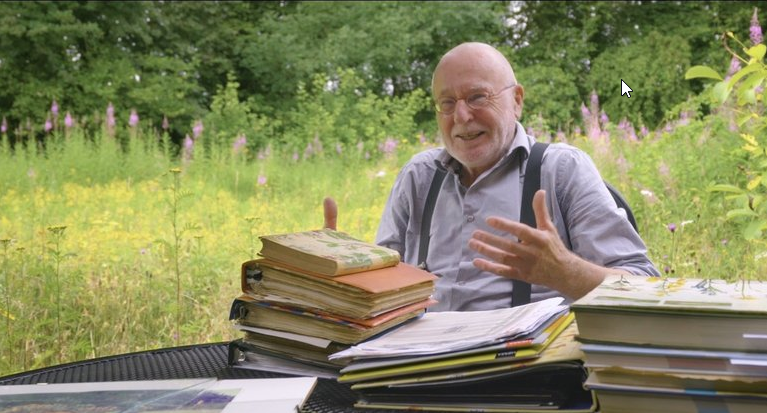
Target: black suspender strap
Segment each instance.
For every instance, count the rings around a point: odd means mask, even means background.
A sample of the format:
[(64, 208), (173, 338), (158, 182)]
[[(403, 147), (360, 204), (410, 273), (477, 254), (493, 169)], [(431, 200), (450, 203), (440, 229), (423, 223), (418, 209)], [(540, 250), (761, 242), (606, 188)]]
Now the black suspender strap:
[(418, 258), (419, 267), (426, 269), (426, 258), (428, 253), (428, 249), (430, 241), (430, 228), (434, 209), (441, 185), (446, 175), (446, 170), (437, 167), (428, 192), (422, 217), (419, 245)]
[[(536, 142), (532, 147), (526, 164), (522, 194), (520, 218), (521, 222), (536, 229), (536, 222), (532, 204), (534, 195), (540, 187), (540, 173), (543, 154), (548, 147), (547, 143)], [(529, 303), (531, 299), (531, 284), (520, 280), (513, 280), (512, 301), (512, 306), (517, 306)]]
[[(536, 142), (532, 147), (526, 164), (522, 194), (520, 221), (534, 228), (536, 224), (532, 204), (533, 196), (540, 187), (540, 169), (543, 155), (549, 144)], [(430, 239), (430, 230), (433, 212), (442, 183), (446, 175), (446, 171), (440, 168), (436, 168), (427, 196), (423, 212), (420, 235), (418, 257), (418, 263), (421, 268), (426, 268), (426, 261)], [(529, 283), (513, 279), (512, 306), (517, 306), (529, 303), (531, 299), (531, 287)]]

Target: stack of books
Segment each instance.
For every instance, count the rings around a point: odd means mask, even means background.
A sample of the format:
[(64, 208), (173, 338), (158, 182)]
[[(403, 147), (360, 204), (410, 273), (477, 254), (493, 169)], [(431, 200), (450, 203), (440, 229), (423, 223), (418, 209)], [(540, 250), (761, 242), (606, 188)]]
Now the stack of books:
[(430, 411), (515, 412), (550, 410), (562, 410), (572, 412), (592, 412), (596, 405), (592, 393), (582, 388), (586, 374), (578, 344), (574, 339), (577, 329), (572, 315), (559, 297), (518, 307), (488, 311), (428, 313), (414, 322), (330, 356), (332, 360), (347, 359), (351, 362), (342, 369), (338, 382), (349, 383), (359, 397), (355, 407), (364, 408)]
[(243, 263), (240, 276), (242, 293), (232, 304), (230, 318), (245, 335), (230, 345), (229, 362), (234, 366), (325, 377), (337, 377), (345, 362), (328, 360), (328, 356), (404, 323), (423, 314), (427, 307), (435, 303), (432, 298), (435, 276), (416, 267), (400, 262), (399, 252), (356, 239), (344, 233), (328, 229), (294, 233), (262, 236), (261, 258)]
[(673, 412), (767, 412), (767, 284), (762, 282), (727, 282), (723, 280), (683, 279), (649, 277), (611, 276), (592, 292), (572, 304), (579, 328), (579, 336), (589, 373), (586, 386), (594, 391), (604, 413), (618, 412), (623, 413), (656, 411)]

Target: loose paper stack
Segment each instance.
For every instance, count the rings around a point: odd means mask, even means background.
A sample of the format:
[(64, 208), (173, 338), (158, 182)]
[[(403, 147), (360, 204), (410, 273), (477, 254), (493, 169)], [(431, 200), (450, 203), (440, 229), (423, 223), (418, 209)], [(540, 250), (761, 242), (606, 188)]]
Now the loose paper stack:
[(723, 280), (683, 279), (648, 277), (615, 276), (607, 279), (593, 291), (572, 305), (579, 327), (579, 336), (590, 372), (586, 385), (594, 390), (604, 413), (660, 411), (688, 412), (713, 411), (764, 412), (767, 407), (767, 284), (760, 282), (727, 282)]
[(595, 403), (591, 393), (581, 387), (586, 375), (578, 345), (573, 339), (577, 330), (571, 315), (559, 297), (522, 306), (489, 311), (429, 313), (407, 325), (332, 355), (331, 359), (352, 359), (351, 363), (341, 370), (340, 382), (353, 383), (351, 388), (359, 393), (357, 407), (411, 410), (516, 412), (558, 409), (573, 412), (594, 411)]
[(281, 365), (294, 374), (304, 363), (325, 370), (324, 376), (336, 376), (340, 367), (346, 364), (343, 360), (329, 361), (329, 355), (399, 325), (420, 315), (433, 303), (434, 275), (399, 261), (399, 254), (395, 251), (355, 239), (344, 233), (325, 229), (321, 230), (261, 237), (263, 247), (260, 254), (263, 258), (246, 262), (242, 265), (241, 278), (242, 295), (234, 300), (230, 315), (237, 328), (245, 332), (245, 337), (231, 344), (230, 361), (235, 365), (275, 369)]

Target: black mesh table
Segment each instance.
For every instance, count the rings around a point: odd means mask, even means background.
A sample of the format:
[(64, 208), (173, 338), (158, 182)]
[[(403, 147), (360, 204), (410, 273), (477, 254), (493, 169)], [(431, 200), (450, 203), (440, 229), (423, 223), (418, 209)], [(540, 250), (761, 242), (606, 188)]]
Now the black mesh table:
[[(215, 377), (221, 379), (269, 378), (290, 377), (286, 374), (228, 367), (227, 362), (227, 353), (228, 343), (224, 342), (152, 350), (93, 359), (44, 368), (2, 377), (0, 377), (0, 385), (17, 385), (47, 383), (69, 383), (199, 378)], [(357, 397), (348, 386), (329, 379), (320, 379), (302, 411), (308, 413), (317, 413), (376, 412), (372, 410), (352, 408)]]

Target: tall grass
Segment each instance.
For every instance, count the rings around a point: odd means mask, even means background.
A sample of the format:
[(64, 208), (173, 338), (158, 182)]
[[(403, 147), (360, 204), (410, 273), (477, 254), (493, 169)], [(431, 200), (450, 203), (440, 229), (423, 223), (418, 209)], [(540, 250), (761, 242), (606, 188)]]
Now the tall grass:
[[(41, 145), (19, 145), (11, 152), (6, 142), (0, 148), (0, 279), (2, 283), (0, 375), (67, 361), (173, 345), (228, 340), (236, 337), (227, 321), (230, 302), (239, 292), (239, 266), (259, 249), (257, 235), (319, 228), (322, 224), (322, 198), (332, 195), (339, 203), (339, 229), (371, 242), (389, 190), (399, 168), (413, 154), (429, 144), (403, 144), (367, 159), (356, 147), (321, 153), (297, 160), (290, 154), (275, 152), (264, 156), (247, 156), (225, 147), (197, 145), (191, 154), (176, 155), (166, 138), (142, 130), (123, 140), (104, 134), (89, 137), (75, 131), (67, 135), (52, 135)], [(763, 265), (754, 246), (738, 240), (733, 224), (724, 220), (722, 200), (706, 191), (707, 184), (731, 176), (739, 161), (730, 154), (738, 141), (723, 119), (713, 118), (650, 133), (638, 140), (627, 139), (612, 125), (605, 125), (599, 139), (579, 133), (559, 137), (589, 152), (607, 180), (616, 185), (630, 201), (653, 261), (671, 276), (711, 276), (732, 279), (743, 273), (761, 277)], [(188, 194), (174, 204), (174, 190)], [(59, 235), (48, 229), (66, 227)]]

